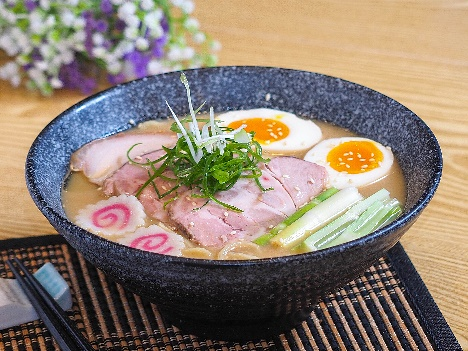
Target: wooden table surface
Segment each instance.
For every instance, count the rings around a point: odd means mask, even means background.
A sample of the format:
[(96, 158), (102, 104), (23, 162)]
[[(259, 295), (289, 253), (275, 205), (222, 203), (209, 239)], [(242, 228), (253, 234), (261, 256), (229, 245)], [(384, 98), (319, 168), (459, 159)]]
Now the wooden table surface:
[[(462, 346), (468, 350), (468, 278), (468, 190), (468, 154), (467, 150), (468, 138), (468, 0), (431, 0), (305, 1), (253, 0), (243, 1), (221, 0), (216, 1), (198, 0), (194, 16), (200, 21), (202, 29), (221, 42), (222, 48), (219, 54), (219, 65), (253, 65), (274, 66), (312, 71), (343, 78), (372, 88), (399, 101), (420, 116), (434, 132), (442, 147), (444, 158), (444, 169), (442, 181), (435, 197), (416, 223), (403, 237), (402, 243)], [(85, 97), (78, 92), (60, 91), (48, 99), (22, 88), (14, 89), (0, 80), (0, 239), (35, 236), (53, 232), (52, 228), (36, 208), (27, 191), (24, 180), (24, 161), (30, 144), (45, 125), (62, 111)]]

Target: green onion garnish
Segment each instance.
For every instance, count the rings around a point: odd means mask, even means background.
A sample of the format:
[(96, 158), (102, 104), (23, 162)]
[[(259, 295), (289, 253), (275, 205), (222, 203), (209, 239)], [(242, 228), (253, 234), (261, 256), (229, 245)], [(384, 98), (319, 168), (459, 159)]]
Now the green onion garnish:
[[(172, 148), (163, 147), (166, 154), (154, 161), (137, 162), (129, 158), (132, 163), (148, 167), (149, 179), (138, 191), (135, 196), (139, 196), (143, 189), (149, 185), (155, 186), (154, 180), (159, 177), (164, 177), (165, 170), (170, 170), (175, 174), (176, 186), (162, 194), (156, 189), (156, 193), (161, 198), (173, 192), (183, 185), (191, 189), (196, 189), (200, 192), (191, 196), (205, 198), (216, 202), (233, 211), (242, 212), (239, 208), (230, 205), (215, 198), (216, 192), (229, 190), (241, 178), (252, 178), (262, 191), (270, 190), (263, 187), (258, 179), (262, 173), (258, 165), (260, 162), (266, 163), (270, 160), (262, 157), (262, 146), (253, 139), (254, 132), (246, 132), (243, 125), (236, 129), (219, 126), (214, 118), (214, 110), (210, 108), (209, 119), (204, 121), (196, 119), (196, 112), (200, 111), (201, 105), (195, 112), (193, 108), (190, 93), (190, 88), (186, 76), (182, 72), (181, 80), (186, 89), (190, 112), (190, 115), (180, 120), (166, 101), (168, 107), (175, 121), (170, 130), (178, 134), (177, 144)], [(205, 122), (202, 128), (199, 127), (199, 122)]]

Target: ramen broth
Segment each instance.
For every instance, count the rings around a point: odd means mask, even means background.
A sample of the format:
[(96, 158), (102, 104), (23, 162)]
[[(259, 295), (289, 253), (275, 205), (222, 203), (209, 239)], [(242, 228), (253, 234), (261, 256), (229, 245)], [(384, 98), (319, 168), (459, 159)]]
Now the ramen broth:
[[(73, 221), (76, 217), (80, 209), (84, 209), (87, 205), (96, 203), (107, 198), (99, 188), (98, 186), (88, 181), (82, 172), (71, 172), (69, 176), (66, 180), (62, 195), (63, 207), (68, 217)], [(405, 181), (401, 170), (395, 159), (388, 175), (382, 179), (369, 185), (359, 188), (359, 192), (365, 197), (369, 196), (380, 189), (385, 188), (390, 192), (391, 196), (397, 199), (402, 204), (404, 204), (406, 193)], [(292, 254), (291, 250), (268, 245), (260, 247), (251, 244), (252, 247), (241, 247), (236, 250), (232, 250), (226, 259), (238, 259), (256, 257), (261, 258), (283, 256)], [(185, 238), (186, 249), (182, 250), (182, 255), (186, 257), (201, 258), (217, 258), (220, 252), (220, 248), (201, 247)], [(357, 135), (342, 128), (320, 121), (314, 121), (321, 129), (323, 135), (321, 140), (332, 138), (351, 136)], [(124, 133), (138, 133), (146, 130), (159, 131), (167, 131), (172, 121), (151, 121), (143, 123), (137, 127)], [(290, 152), (282, 155), (294, 156), (302, 159), (307, 150), (302, 152)], [(147, 215), (146, 226), (153, 224), (160, 224), (155, 220)], [(114, 241), (121, 236), (113, 235), (101, 235), (109, 240)], [(264, 156), (269, 157), (277, 156), (281, 154), (269, 154), (264, 151)]]

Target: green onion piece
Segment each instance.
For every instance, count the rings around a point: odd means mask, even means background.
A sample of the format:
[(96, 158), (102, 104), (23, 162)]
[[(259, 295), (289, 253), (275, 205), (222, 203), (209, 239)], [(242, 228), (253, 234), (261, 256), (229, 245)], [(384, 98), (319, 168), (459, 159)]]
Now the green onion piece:
[(327, 242), (334, 239), (338, 235), (339, 235), (354, 221), (364, 212), (377, 201), (382, 201), (390, 199), (388, 190), (384, 189), (380, 189), (380, 190), (351, 207), (348, 211), (321, 229), (309, 236), (303, 243), (301, 247), (301, 251), (314, 251)]
[(357, 239), (363, 236), (367, 235), (389, 223), (398, 217), (402, 211), (400, 204), (395, 198), (391, 200), (383, 201), (377, 201), (364, 212), (364, 213), (339, 235), (334, 239), (324, 243), (317, 248), (321, 249), (326, 248)]
[(338, 192), (338, 189), (333, 187), (328, 189), (327, 189), (318, 195), (313, 199), (309, 202), (300, 208), (295, 212), (280, 223), (274, 227), (269, 231), (256, 239), (252, 242), (262, 246), (265, 245), (275, 236), (282, 230), (297, 220), (301, 217), (308, 211)]
[(326, 200), (320, 203), (307, 212), (300, 218), (285, 228), (277, 235), (270, 240), (271, 244), (278, 247), (291, 248), (297, 245), (312, 233), (318, 230), (342, 214), (351, 206), (362, 199), (362, 195), (358, 192), (357, 188), (351, 187), (341, 190)]

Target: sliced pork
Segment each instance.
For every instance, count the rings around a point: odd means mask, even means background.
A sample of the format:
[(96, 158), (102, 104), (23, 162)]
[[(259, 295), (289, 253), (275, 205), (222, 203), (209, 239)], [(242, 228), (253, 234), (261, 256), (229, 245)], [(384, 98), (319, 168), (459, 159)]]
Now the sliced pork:
[[(275, 182), (275, 188), (265, 193), (258, 187), (252, 179), (240, 179), (230, 190), (220, 192), (215, 196), (218, 200), (241, 209), (243, 212), (232, 211), (213, 201), (207, 202), (207, 199), (193, 197), (191, 189), (169, 204), (168, 210), (172, 223), (186, 236), (192, 240), (204, 246), (220, 247), (228, 242), (240, 239), (250, 240), (263, 233), (265, 229), (282, 221), (288, 213), (293, 213), (295, 209), (294, 205), (287, 194), (268, 172), (264, 172), (262, 176), (263, 183)], [(271, 192), (276, 193), (276, 197), (283, 203), (280, 210), (262, 201), (264, 195)]]
[(168, 209), (171, 220), (181, 232), (194, 241), (204, 246), (221, 247), (229, 242), (241, 239), (252, 240), (265, 232), (268, 228), (277, 224), (324, 189), (327, 177), (327, 173), (324, 168), (313, 163), (290, 157), (276, 157), (262, 169), (261, 183), (266, 188), (272, 187), (274, 189), (263, 192), (252, 179), (241, 179), (228, 191), (219, 192), (215, 197), (219, 200), (244, 211), (239, 213), (229, 210), (213, 201), (193, 197), (191, 191), (188, 191), (169, 204)]
[(102, 139), (95, 140), (87, 144), (75, 152), (71, 158), (70, 166), (73, 171), (83, 171), (84, 175), (93, 183), (100, 185), (118, 169), (128, 162), (127, 151), (136, 144), (140, 144), (133, 148), (130, 157), (134, 158), (162, 148), (162, 146), (172, 147), (175, 144), (177, 136), (173, 133), (121, 133)]
[[(103, 181), (102, 188), (104, 193), (109, 196), (119, 194), (134, 195), (138, 190), (149, 178), (149, 172), (148, 174), (149, 167), (145, 167), (132, 163), (128, 162), (114, 172), (114, 173)], [(143, 163), (149, 161), (155, 161), (165, 154), (164, 150), (160, 149), (147, 154), (145, 154), (138, 158), (139, 162)]]
[(290, 196), (297, 209), (311, 200), (311, 197), (313, 197), (322, 191), (327, 180), (328, 176), (326, 169), (322, 166), (293, 157), (284, 156), (274, 158), (265, 166), (283, 186)]

